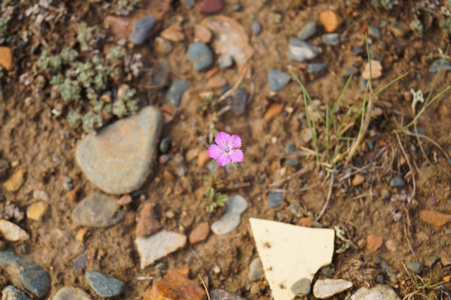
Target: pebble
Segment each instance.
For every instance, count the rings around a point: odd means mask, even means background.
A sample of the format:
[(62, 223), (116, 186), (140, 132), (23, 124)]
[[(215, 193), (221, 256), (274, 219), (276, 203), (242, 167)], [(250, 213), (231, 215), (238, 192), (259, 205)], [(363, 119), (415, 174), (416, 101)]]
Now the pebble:
[(208, 154), (208, 150), (204, 150), (198, 153), (198, 166), (201, 167), (205, 165), (210, 159), (210, 158)]
[(99, 228), (110, 227), (120, 222), (125, 217), (125, 213), (122, 211), (118, 211), (118, 205), (116, 199), (107, 195), (99, 193), (96, 193), (89, 195), (76, 205), (71, 215), (73, 221), (78, 225), (89, 227)]
[(442, 59), (438, 59), (434, 61), (429, 68), (429, 72), (432, 73), (438, 73), (442, 68), (442, 71), (447, 70), (451, 70), (451, 62), (447, 60)]
[(92, 270), (88, 270), (85, 274), (85, 278), (89, 284), (96, 294), (103, 298), (108, 298), (116, 296), (122, 293), (123, 288), (124, 284), (123, 282), (111, 276)]
[(207, 239), (210, 233), (210, 228), (208, 222), (205, 222), (200, 224), (193, 230), (192, 230), (189, 236), (189, 243), (191, 244), (195, 244), (203, 241)]
[(30, 205), (27, 209), (27, 218), (33, 220), (37, 221), (41, 221), (43, 219), (42, 218), (47, 211), (49, 206), (47, 202), (43, 201), (39, 201)]
[(100, 131), (96, 133), (90, 133), (78, 143), (76, 150), (76, 159), (78, 164), (87, 178), (102, 191), (112, 194), (126, 194), (134, 191), (140, 188), (142, 184), (146, 181), (154, 163), (161, 127), (162, 118), (161, 114), (156, 107), (148, 106), (141, 109), (139, 113), (133, 116), (119, 120), (110, 125), (106, 126)]
[(322, 268), (321, 269), (321, 274), (325, 276), (326, 277), (332, 277), (334, 273), (333, 269), (329, 266), (327, 266)]
[(323, 63), (310, 63), (312, 64), (307, 64), (307, 72), (310, 73), (314, 74), (315, 73), (319, 73), (323, 71), (327, 66), (327, 64)]
[(258, 281), (262, 279), (263, 279), (264, 275), (263, 266), (260, 258), (256, 258), (250, 263), (249, 268), (249, 280), (252, 282)]
[(358, 74), (360, 71), (360, 70), (354, 67), (349, 67), (348, 69), (347, 67), (343, 73), (343, 77), (349, 77), (349, 76)]
[(271, 104), (265, 113), (263, 117), (263, 119), (267, 122), (271, 121), (273, 119), (283, 111), (283, 107), (285, 106), (281, 103), (275, 103)]
[(233, 64), (233, 58), (231, 55), (225, 54), (223, 54), (219, 56), (218, 61), (219, 67), (222, 69), (226, 69), (232, 66)]
[(88, 261), (88, 251), (85, 251), (85, 252), (78, 256), (73, 260), (72, 269), (77, 271), (85, 269)]
[(298, 159), (288, 158), (285, 161), (285, 165), (292, 166), (297, 166), (299, 165), (299, 161)]
[(451, 265), (451, 256), (442, 256), (440, 259), (441, 263), (443, 267), (447, 267), (447, 266)]
[(220, 235), (226, 234), (231, 232), (240, 224), (241, 218), (241, 214), (247, 209), (248, 205), (246, 200), (240, 195), (229, 196), (229, 197), (226, 203), (226, 212), (222, 215), (220, 219), (212, 224), (211, 229), (215, 234)]
[(399, 177), (393, 177), (390, 182), (390, 186), (396, 188), (403, 188), (405, 186), (405, 182), (403, 178)]
[(317, 30), (317, 26), (316, 22), (312, 21), (308, 23), (297, 33), (297, 37), (301, 40), (306, 40), (313, 36), (316, 32)]
[(166, 263), (162, 262), (158, 263), (155, 266), (156, 269), (161, 270), (166, 270), (168, 269), (168, 265)]
[(193, 64), (194, 70), (197, 71), (201, 71), (207, 69), (212, 66), (213, 62), (214, 62), (213, 58), (213, 54), (210, 48), (205, 43), (197, 42), (198, 43), (193, 43), (189, 45), (187, 53), (188, 58)]
[(188, 279), (188, 275), (189, 269), (185, 269), (177, 270), (169, 270), (167, 275), (161, 280), (157, 282), (154, 282), (152, 286), (144, 292), (144, 299), (168, 299), (175, 300), (179, 299), (200, 300), (204, 300), (206, 297), (206, 292), (200, 283), (196, 280), (192, 280)]
[(258, 22), (253, 22), (251, 25), (251, 30), (253, 35), (258, 36), (262, 31), (262, 25)]
[(162, 89), (166, 87), (168, 83), (170, 72), (170, 65), (168, 60), (164, 58), (160, 58), (154, 66), (154, 72), (152, 78), (152, 86), (153, 86), (157, 89)]
[(421, 263), (417, 262), (410, 262), (407, 264), (407, 268), (411, 271), (417, 274), (420, 274), (423, 268), (423, 265)]
[(292, 143), (290, 143), (286, 145), (285, 150), (287, 152), (296, 152), (296, 146)]
[(194, 4), (196, 0), (184, 0), (182, 1), (184, 5), (188, 8), (193, 8)]
[(80, 289), (72, 286), (66, 286), (62, 288), (53, 296), (52, 300), (90, 300), (92, 299), (87, 293)]
[[(234, 93), (228, 96), (225, 100), (227, 104), (231, 107), (231, 111), (233, 112), (235, 116), (240, 116), (244, 114), (246, 110), (246, 105), (248, 98), (248, 94), (245, 88), (238, 88)], [(222, 89), (221, 95), (225, 94), (225, 93), (231, 89), (231, 87), (227, 86)]]
[(8, 47), (0, 46), (0, 66), (1, 66), (8, 71), (11, 71), (13, 68), (13, 53), (12, 48)]
[(15, 224), (9, 221), (5, 220), (0, 220), (0, 234), (5, 240), (10, 241), (16, 242), (17, 241), (23, 241), (28, 240), (29, 236), (22, 228)]
[(7, 272), (11, 281), (24, 288), (39, 299), (45, 298), (50, 289), (50, 279), (48, 273), (38, 265), (31, 259), (20, 256), (11, 248), (8, 248), (0, 252), (0, 268)]
[(420, 217), (422, 221), (434, 226), (435, 227), (439, 228), (445, 225), (449, 222), (451, 221), (451, 215), (442, 213), (432, 210), (421, 210), (420, 213)]
[(280, 207), (282, 203), (283, 199), (283, 193), (279, 192), (270, 192), (269, 194), (268, 192), (267, 200), (269, 207), (274, 208)]
[(291, 79), (290, 75), (280, 70), (279, 70), (272, 69), (267, 72), (267, 79), (270, 86), (271, 90), (276, 91), (280, 90), (281, 89), (287, 85), (291, 80)]
[(247, 300), (247, 299), (232, 293), (230, 293), (224, 290), (218, 289), (216, 289), (209, 292), (211, 300)]
[(311, 291), (311, 283), (309, 279), (307, 278), (303, 278), (299, 280), (292, 285), (291, 290), (294, 294), (301, 295), (308, 295)]
[(322, 50), (314, 46), (307, 42), (298, 39), (294, 37), (291, 37), (289, 43), (289, 48), (288, 55), (291, 60), (294, 60), (299, 62), (303, 62), (307, 60), (315, 58), (321, 51)]
[(0, 160), (0, 179), (5, 178), (8, 173), (10, 167), (8, 161), (1, 159)]
[(118, 205), (123, 206), (124, 206), (131, 203), (133, 200), (133, 199), (130, 195), (126, 194), (127, 195), (124, 195), (117, 201)]
[(50, 197), (48, 193), (42, 190), (34, 190), (32, 196), (34, 200), (36, 200), (49, 201)]
[(160, 34), (160, 36), (165, 39), (174, 42), (180, 42), (184, 40), (186, 38), (185, 37), (180, 26), (176, 25), (172, 25), (164, 29)]
[(350, 298), (350, 300), (401, 300), (396, 293), (392, 288), (386, 285), (376, 285), (376, 286), (372, 288), (362, 287), (355, 292)]
[(2, 300), (32, 300), (29, 296), (20, 290), (12, 286), (8, 286), (4, 288), (2, 292)]
[(221, 12), (222, 8), (223, 10), (223, 5), (222, 0), (203, 0), (199, 8), (199, 13), (207, 15), (215, 14)]
[(377, 38), (380, 38), (381, 36), (381, 31), (379, 30), (380, 29), (374, 26), (370, 25), (368, 27), (368, 33), (373, 36)]
[(361, 175), (360, 174), (356, 174), (352, 181), (352, 185), (354, 186), (358, 186), (358, 185), (362, 184), (365, 178)]
[(406, 26), (400, 23), (395, 23), (394, 25), (390, 27), (390, 29), (395, 36), (400, 37), (404, 37), (408, 35), (410, 31), (408, 28), (408, 26)]
[(171, 85), (167, 92), (166, 97), (166, 102), (173, 106), (174, 107), (179, 107), (181, 102), (182, 96), (186, 90), (190, 87), (189, 83), (181, 79), (177, 78), (176, 78)]
[(389, 191), (387, 189), (383, 189), (381, 193), (381, 195), (382, 199), (387, 200), (385, 199), (389, 199), (391, 195)]
[(140, 263), (141, 269), (145, 268), (157, 260), (164, 257), (180, 248), (185, 246), (187, 238), (186, 236), (180, 233), (163, 230), (148, 237), (137, 237), (135, 241), (136, 246), (140, 257)]
[(333, 296), (349, 289), (353, 286), (352, 282), (346, 280), (340, 279), (326, 279), (322, 280), (320, 279), (315, 282), (313, 289), (313, 293), (315, 297), (321, 299), (325, 299)]
[(159, 147), (160, 153), (165, 154), (166, 154), (170, 151), (172, 143), (172, 139), (169, 137), (164, 137), (160, 142)]
[(324, 27), (327, 32), (333, 32), (340, 26), (342, 22), (342, 18), (335, 12), (331, 10), (327, 10), (320, 13), (319, 18), (320, 16), (320, 20)]
[(137, 237), (144, 237), (159, 231), (162, 227), (159, 222), (154, 216), (154, 207), (152, 203), (146, 203), (143, 207), (139, 213), (139, 217), (137, 221), (137, 224), (135, 233)]
[(161, 37), (156, 37), (154, 41), (154, 50), (159, 54), (164, 55), (169, 53), (172, 51), (172, 47), (171, 43), (167, 40)]
[(366, 241), (367, 241), (367, 245), (366, 246), (368, 251), (375, 253), (383, 244), (383, 239), (381, 236), (373, 235), (375, 234), (370, 234), (369, 236), (368, 234)]
[(439, 257), (437, 256), (429, 256), (424, 259), (424, 262), (425, 266), (429, 267), (429, 268), (433, 267), (433, 265), (439, 261)]
[(3, 183), (3, 188), (9, 192), (16, 192), (21, 188), (25, 181), (26, 170), (24, 169), (18, 169), (12, 174), (10, 178)]
[(217, 74), (215, 75), (209, 79), (205, 85), (205, 88), (208, 89), (212, 89), (221, 88), (227, 85), (227, 81), (221, 74)]
[[(371, 60), (371, 77), (372, 79), (376, 79), (382, 76), (382, 66), (380, 62), (376, 60)], [(369, 63), (365, 63), (364, 68), (362, 72), (362, 78), (365, 80), (369, 80), (370, 78), (370, 68)]]
[(339, 42), (339, 34), (337, 33), (329, 33), (327, 34), (323, 34), (322, 37), (323, 42), (328, 45), (337, 45)]
[(212, 32), (205, 26), (199, 25), (195, 25), (194, 30), (194, 41), (197, 42), (201, 42), (207, 44), (211, 41), (212, 37)]
[(154, 27), (157, 22), (157, 19), (152, 15), (147, 15), (135, 21), (133, 31), (129, 38), (130, 42), (136, 45), (139, 45), (143, 43), (146, 39), (148, 35), (148, 34)]

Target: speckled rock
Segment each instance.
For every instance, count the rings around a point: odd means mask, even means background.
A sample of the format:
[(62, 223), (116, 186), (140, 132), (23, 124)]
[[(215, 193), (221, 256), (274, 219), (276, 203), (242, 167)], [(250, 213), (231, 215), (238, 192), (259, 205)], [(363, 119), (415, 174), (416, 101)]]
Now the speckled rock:
[(157, 20), (154, 16), (150, 15), (148, 15), (139, 19), (135, 22), (133, 31), (129, 38), (129, 41), (134, 44), (138, 45), (143, 43), (146, 39), (148, 34), (156, 24)]
[(90, 300), (92, 299), (87, 293), (80, 289), (72, 286), (66, 286), (62, 288), (54, 295), (53, 300)]
[(289, 42), (289, 46), (288, 57), (292, 60), (300, 62), (304, 62), (311, 59), (315, 58), (321, 51), (322, 50), (314, 46), (307, 42), (298, 39), (293, 37), (291, 37)]
[(166, 102), (175, 107), (179, 107), (180, 105), (183, 94), (189, 87), (189, 83), (182, 80), (178, 78), (176, 78), (171, 85), (166, 95)]
[(123, 282), (111, 276), (93, 270), (89, 270), (85, 273), (85, 277), (87, 281), (96, 294), (103, 298), (108, 298), (116, 296), (122, 293), (123, 288), (124, 284)]
[(161, 125), (162, 119), (161, 114), (157, 108), (149, 106), (142, 109), (137, 115), (117, 121), (116, 122), (101, 129), (97, 134), (91, 133), (79, 142), (76, 149), (76, 160), (85, 175), (93, 184), (106, 193), (115, 194), (124, 194), (132, 192), (138, 189), (147, 179), (150, 173), (155, 157), (161, 129)]
[(214, 62), (213, 58), (213, 54), (211, 50), (207, 45), (203, 43), (197, 42), (198, 43), (193, 43), (189, 45), (187, 53), (188, 58), (193, 64), (194, 70), (197, 71), (201, 71), (209, 68)]
[(372, 288), (362, 287), (355, 292), (351, 297), (350, 299), (353, 300), (400, 300), (400, 299), (396, 293), (391, 287), (384, 285), (376, 285), (376, 286)]

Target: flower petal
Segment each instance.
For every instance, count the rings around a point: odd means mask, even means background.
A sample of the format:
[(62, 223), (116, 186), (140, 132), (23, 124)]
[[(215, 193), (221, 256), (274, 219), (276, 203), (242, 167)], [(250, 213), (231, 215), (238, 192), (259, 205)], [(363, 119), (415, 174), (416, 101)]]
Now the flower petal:
[(232, 135), (230, 141), (231, 141), (231, 145), (232, 149), (241, 147), (242, 144), (241, 139), (238, 135)]
[(238, 162), (242, 162), (244, 157), (242, 150), (237, 149), (235, 150), (231, 150), (229, 153), (231, 160), (234, 163)]
[(211, 145), (210, 146), (208, 152), (209, 157), (213, 158), (214, 159), (218, 159), (218, 157), (222, 155), (225, 151), (217, 145), (213, 144)]
[(231, 139), (230, 135), (224, 132), (220, 132), (216, 135), (215, 140), (216, 144), (220, 147), (225, 150), (229, 150), (228, 149), (230, 145), (230, 139)]
[(229, 153), (225, 153), (224, 151), (224, 153), (220, 155), (217, 159), (218, 162), (220, 166), (224, 166), (230, 163), (231, 161), (231, 159)]

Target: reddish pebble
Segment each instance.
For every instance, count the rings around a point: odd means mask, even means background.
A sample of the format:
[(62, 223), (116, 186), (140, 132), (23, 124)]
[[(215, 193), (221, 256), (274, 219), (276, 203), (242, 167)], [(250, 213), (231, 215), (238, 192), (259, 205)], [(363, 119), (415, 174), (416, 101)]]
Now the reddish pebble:
[(201, 4), (199, 8), (199, 12), (202, 14), (214, 14), (218, 13), (223, 9), (223, 5), (222, 0), (204, 0)]
[(426, 202), (427, 205), (436, 205), (437, 203), (437, 198), (434, 196), (432, 196), (428, 198)]
[(311, 216), (306, 217), (300, 218), (299, 223), (300, 225), (305, 226), (309, 226), (313, 221), (313, 217)]
[(430, 210), (423, 210), (420, 212), (420, 216), (421, 220), (438, 228), (443, 226), (449, 222), (451, 221), (451, 215), (441, 213), (436, 211)]
[(160, 224), (154, 217), (153, 205), (150, 203), (146, 203), (142, 209), (139, 214), (139, 219), (137, 220), (136, 235), (141, 237), (146, 236), (147, 236), (160, 230), (161, 229), (161, 225)]
[(174, 42), (178, 42), (183, 41), (185, 37), (183, 33), (182, 34), (182, 29), (180, 26), (174, 25), (172, 25), (162, 31), (160, 35), (167, 40)]
[(375, 252), (382, 246), (383, 242), (383, 238), (381, 236), (373, 235), (375, 234), (370, 234), (367, 238), (367, 250), (374, 253)]
[(212, 38), (212, 34), (210, 30), (206, 27), (201, 25), (195, 25), (194, 30), (194, 41), (196, 42), (200, 42), (208, 44), (211, 40)]
[(195, 244), (204, 241), (208, 236), (210, 232), (210, 228), (208, 222), (205, 222), (200, 224), (190, 233), (189, 238), (190, 245), (191, 244)]
[(124, 195), (117, 201), (118, 205), (124, 206), (132, 202), (132, 200), (133, 200), (131, 196), (127, 194), (128, 195)]

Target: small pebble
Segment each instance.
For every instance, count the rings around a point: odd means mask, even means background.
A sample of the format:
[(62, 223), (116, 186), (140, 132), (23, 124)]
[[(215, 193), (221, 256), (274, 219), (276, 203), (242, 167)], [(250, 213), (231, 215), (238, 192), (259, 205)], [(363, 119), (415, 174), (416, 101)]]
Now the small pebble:
[(391, 27), (390, 28), (391, 30), (395, 36), (400, 37), (404, 37), (408, 35), (410, 31), (408, 27), (400, 23), (396, 23)]
[(264, 276), (263, 266), (260, 258), (256, 258), (250, 263), (249, 270), (249, 279), (252, 283), (253, 282), (257, 281), (263, 278)]
[(164, 58), (160, 58), (154, 66), (154, 72), (152, 76), (152, 86), (153, 86), (157, 89), (162, 89), (166, 87), (168, 83), (170, 72), (170, 65), (168, 60)]
[(420, 274), (422, 270), (423, 267), (421, 263), (417, 262), (410, 262), (407, 264), (407, 268), (411, 271), (417, 274)]
[(87, 281), (96, 294), (103, 298), (107, 298), (114, 297), (122, 293), (124, 283), (111, 276), (92, 270), (88, 270), (85, 274), (85, 277)]
[(386, 189), (384, 189), (383, 191), (382, 189), (381, 195), (382, 199), (387, 200), (385, 199), (389, 199), (391, 195), (390, 196), (390, 192)]
[(290, 166), (298, 166), (299, 164), (299, 160), (297, 159), (291, 158), (287, 158), (285, 161), (285, 165)]
[(233, 58), (231, 55), (227, 54), (221, 54), (218, 59), (218, 63), (220, 68), (222, 69), (226, 69), (232, 66), (233, 64)]
[(334, 273), (331, 267), (330, 266), (326, 266), (326, 267), (321, 268), (321, 274), (322, 274), (326, 277), (332, 277)]
[(310, 280), (306, 278), (303, 278), (299, 280), (292, 285), (291, 290), (294, 294), (301, 295), (308, 295), (311, 291), (311, 284)]
[(33, 199), (36, 200), (49, 201), (49, 194), (46, 192), (42, 190), (34, 190), (33, 193)]
[(182, 1), (184, 5), (188, 8), (193, 8), (195, 1), (196, 0), (184, 0)]
[(381, 32), (377, 27), (370, 25), (368, 27), (368, 33), (373, 36), (377, 38), (380, 38), (381, 36)]
[(360, 174), (356, 174), (352, 181), (352, 185), (354, 186), (358, 186), (358, 185), (362, 184), (365, 178), (361, 175)]
[(207, 45), (203, 43), (197, 42), (198, 43), (193, 43), (189, 45), (187, 53), (188, 58), (193, 64), (194, 70), (197, 71), (201, 71), (207, 69), (212, 66), (213, 62), (214, 62), (213, 58), (213, 54), (211, 50)]
[(451, 62), (447, 60), (442, 59), (438, 59), (434, 61), (429, 68), (429, 72), (432, 73), (437, 73), (441, 70), (440, 69), (443, 71), (447, 70), (451, 70)]
[(333, 32), (339, 27), (343, 20), (342, 19), (336, 12), (331, 10), (326, 10), (328, 11), (322, 11), (319, 16), (320, 20), (324, 27), (327, 32)]
[(13, 53), (12, 48), (8, 47), (0, 46), (0, 66), (2, 66), (7, 71), (11, 71), (13, 68)]
[(316, 22), (312, 21), (308, 23), (297, 33), (297, 37), (301, 40), (306, 40), (313, 36), (316, 32), (317, 30), (317, 26)]
[(159, 148), (160, 152), (164, 154), (166, 154), (170, 151), (172, 142), (172, 139), (169, 137), (165, 137), (160, 141)]
[(3, 183), (3, 188), (9, 192), (17, 192), (22, 186), (25, 182), (26, 169), (17, 169), (10, 177), (10, 178)]
[(155, 266), (156, 269), (161, 270), (167, 270), (168, 268), (168, 267), (167, 263), (163, 262), (159, 262), (161, 263), (157, 263)]
[(66, 286), (62, 288), (53, 296), (52, 300), (91, 300), (92, 298), (85, 292), (82, 289), (76, 288), (72, 286)]
[(172, 25), (164, 29), (159, 35), (167, 40), (174, 42), (180, 42), (184, 40), (186, 38), (185, 37), (180, 26), (176, 25)]
[(378, 274), (376, 277), (376, 282), (380, 284), (383, 284), (384, 282), (384, 276), (382, 274)]
[(195, 244), (203, 241), (206, 240), (210, 233), (210, 228), (208, 222), (205, 222), (200, 224), (190, 233), (189, 238), (190, 245), (191, 244)]
[(226, 234), (232, 232), (236, 228), (237, 228), (240, 223), (241, 219), (241, 214), (247, 209), (248, 205), (246, 200), (240, 195), (229, 196), (229, 197), (226, 203), (226, 212), (222, 215), (220, 219), (212, 224), (211, 229), (216, 235), (221, 235)]
[(283, 193), (279, 192), (270, 192), (267, 197), (267, 200), (269, 207), (274, 208), (280, 207), (282, 203), (283, 199)]
[(146, 39), (149, 32), (150, 32), (157, 22), (157, 20), (154, 16), (150, 15), (148, 15), (139, 19), (135, 22), (133, 31), (129, 38), (130, 42), (136, 45), (139, 45), (143, 43)]
[(12, 286), (8, 286), (4, 288), (2, 292), (2, 300), (32, 300), (29, 296), (20, 290)]
[(294, 61), (302, 62), (315, 58), (321, 51), (322, 50), (314, 46), (307, 42), (298, 39), (294, 37), (291, 37), (289, 41), (289, 48), (288, 55), (291, 60), (296, 60)]
[(167, 40), (161, 37), (156, 37), (154, 41), (154, 50), (159, 54), (160, 54), (164, 55), (169, 53), (172, 51), (172, 47), (171, 43)]
[(8, 171), (10, 167), (8, 161), (1, 159), (0, 160), (0, 179), (5, 178), (8, 173)]
[(325, 44), (330, 45), (337, 45), (339, 42), (339, 34), (337, 33), (330, 33), (322, 35), (322, 39)]
[(310, 73), (314, 74), (315, 73), (319, 73), (323, 71), (327, 66), (327, 64), (321, 63), (310, 63), (312, 64), (307, 64), (307, 72)]
[(222, 0), (203, 0), (199, 8), (199, 13), (207, 15), (215, 14), (221, 12), (223, 8), (223, 4)]
[(341, 293), (349, 289), (353, 286), (352, 282), (346, 280), (340, 279), (320, 279), (315, 282), (313, 289), (313, 293), (315, 297), (321, 299), (325, 299), (337, 294)]
[(174, 107), (179, 107), (180, 105), (183, 93), (190, 87), (189, 83), (181, 79), (177, 78), (176, 78), (171, 85), (167, 92), (165, 101)]
[(405, 183), (404, 179), (403, 179), (400, 177), (395, 177), (393, 178), (392, 178), (390, 182), (390, 186), (396, 188), (401, 188), (405, 187)]
[(228, 292), (224, 290), (218, 289), (216, 289), (210, 292), (210, 300), (247, 300), (247, 299), (232, 293)]
[(376, 285), (376, 286), (372, 288), (362, 287), (355, 292), (350, 298), (350, 300), (373, 300), (371, 299), (378, 300), (400, 300), (400, 299), (394, 290), (390, 287), (386, 285)]
[(424, 261), (425, 265), (426, 266), (430, 268), (431, 267), (436, 263), (439, 261), (439, 257), (437, 256), (428, 256), (430, 257), (426, 257)]
[(194, 41), (197, 42), (201, 42), (207, 44), (211, 41), (212, 37), (212, 32), (205, 26), (199, 25), (195, 25), (194, 30)]
[(29, 236), (25, 230), (24, 230), (19, 226), (7, 220), (0, 219), (0, 236), (5, 240), (14, 242), (19, 241), (23, 241), (28, 240)]
[(280, 70), (276, 70), (272, 69), (267, 72), (267, 79), (270, 87), (272, 91), (277, 91), (281, 89), (287, 84), (291, 81), (291, 76), (286, 73)]
[(258, 22), (253, 22), (251, 26), (251, 30), (253, 35), (257, 36), (261, 33), (262, 29), (262, 25)]
[(27, 218), (33, 220), (37, 221), (41, 221), (43, 216), (47, 212), (48, 208), (48, 203), (43, 201), (39, 201), (31, 205), (27, 208)]

